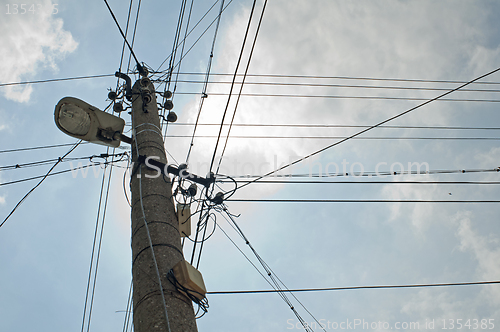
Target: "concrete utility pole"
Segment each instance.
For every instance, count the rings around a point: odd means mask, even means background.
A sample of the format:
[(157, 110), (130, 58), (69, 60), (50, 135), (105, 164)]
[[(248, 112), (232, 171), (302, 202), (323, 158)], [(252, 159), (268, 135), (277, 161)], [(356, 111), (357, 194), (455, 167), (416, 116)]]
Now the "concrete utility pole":
[[(175, 332), (197, 331), (195, 316), (192, 303), (187, 297), (178, 292), (167, 278), (167, 274), (179, 261), (184, 260), (178, 228), (178, 221), (172, 196), (172, 188), (169, 178), (158, 174), (154, 169), (150, 169), (143, 163), (137, 164), (139, 155), (149, 157), (159, 157), (160, 162), (167, 163), (164, 147), (164, 143), (161, 131), (154, 86), (148, 78), (142, 78), (135, 83), (132, 90), (132, 124), (134, 131), (134, 139), (132, 145), (132, 160), (134, 164), (131, 181), (132, 205), (132, 242), (133, 310), (134, 332), (170, 331)], [(163, 301), (154, 258), (156, 259), (165, 300)], [(154, 257), (150, 245), (148, 230), (154, 250)], [(168, 316), (168, 325), (166, 320), (164, 301)], [(146, 228), (143, 213), (147, 222)], [(141, 179), (137, 178), (140, 173)]]

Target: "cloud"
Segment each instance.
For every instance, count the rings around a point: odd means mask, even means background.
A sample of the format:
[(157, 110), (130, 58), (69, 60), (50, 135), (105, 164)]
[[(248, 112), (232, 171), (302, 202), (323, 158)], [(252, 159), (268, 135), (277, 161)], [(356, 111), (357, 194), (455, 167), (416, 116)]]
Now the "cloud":
[[(52, 8), (52, 1), (35, 1), (34, 4), (37, 9), (35, 13), (3, 15), (0, 24), (1, 35), (0, 40), (2, 47), (0, 51), (0, 74), (0, 81), (3, 83), (16, 82), (28, 79), (34, 75), (39, 69), (48, 67), (57, 71), (57, 61), (75, 50), (78, 44), (73, 38), (70, 32), (63, 30), (63, 20), (52, 14), (48, 9)], [(11, 86), (3, 88), (4, 97), (19, 102), (27, 102), (34, 87), (29, 86)]]
[(0, 196), (0, 204), (3, 204), (1, 205), (5, 204), (6, 200), (5, 201), (5, 196)]
[[(479, 278), (486, 280), (496, 280), (500, 272), (500, 238), (492, 233), (487, 236), (483, 236), (479, 234), (473, 229), (472, 214), (470, 213), (458, 213), (455, 220), (458, 224), (458, 227), (456, 235), (460, 241), (460, 250), (473, 253), (478, 264), (476, 271)], [(500, 294), (498, 291), (496, 297), (498, 300)]]

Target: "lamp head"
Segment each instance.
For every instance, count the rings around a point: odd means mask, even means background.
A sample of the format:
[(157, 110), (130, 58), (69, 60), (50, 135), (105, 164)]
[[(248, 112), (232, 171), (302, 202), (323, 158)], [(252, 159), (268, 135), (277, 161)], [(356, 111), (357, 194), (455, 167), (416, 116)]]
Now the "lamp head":
[(125, 124), (124, 120), (118, 117), (102, 111), (91, 105), (79, 99), (71, 97), (65, 97), (60, 100), (56, 106), (54, 114), (55, 123), (60, 130), (72, 137), (90, 142), (104, 145), (117, 148), (120, 144), (120, 136), (122, 135)]

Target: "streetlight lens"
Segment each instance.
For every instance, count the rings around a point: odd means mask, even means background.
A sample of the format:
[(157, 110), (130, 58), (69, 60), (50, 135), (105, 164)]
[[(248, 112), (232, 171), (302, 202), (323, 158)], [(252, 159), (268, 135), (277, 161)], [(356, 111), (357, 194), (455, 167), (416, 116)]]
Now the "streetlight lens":
[(59, 124), (66, 130), (71, 133), (75, 135), (85, 135), (89, 132), (91, 125), (91, 119), (89, 115), (86, 111), (79, 107), (75, 105), (71, 104), (63, 104), (60, 109)]

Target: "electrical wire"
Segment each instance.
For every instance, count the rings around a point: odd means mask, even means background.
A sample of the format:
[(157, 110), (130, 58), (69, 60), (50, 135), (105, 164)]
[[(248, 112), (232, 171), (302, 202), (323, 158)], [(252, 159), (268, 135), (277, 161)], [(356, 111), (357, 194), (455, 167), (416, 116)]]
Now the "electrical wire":
[[(429, 83), (463, 84), (468, 83), (475, 84), (499, 85), (500, 82), (482, 81), (484, 82), (476, 82), (453, 80), (437, 80), (415, 79), (393, 78), (384, 78), (366, 77), (344, 76), (331, 76), (309, 75), (296, 75), (274, 74), (248, 74), (247, 77), (256, 77), (279, 78), (294, 78), (317, 79), (329, 79), (352, 80), (381, 81), (404, 82)], [(226, 76), (230, 77), (234, 74), (228, 73), (213, 73), (213, 76)], [(202, 73), (190, 72), (186, 72), (182, 75), (202, 75)], [(238, 76), (242, 76), (242, 74), (238, 74)]]
[[(320, 173), (298, 174), (286, 174), (282, 175), (278, 174), (273, 174), (273, 177), (280, 178), (322, 178), (351, 177), (357, 178), (366, 177), (381, 177), (390, 176), (413, 175), (425, 175), (448, 174), (494, 173), (500, 172), (500, 166), (495, 168), (487, 169), (457, 169), (453, 170), (449, 169), (439, 170), (428, 170), (421, 172), (420, 170), (412, 171), (411, 170), (398, 172), (394, 171), (390, 172), (384, 171), (374, 171), (359, 173), (361, 172), (343, 173)], [(258, 178), (263, 176), (261, 175), (233, 175), (230, 177), (234, 179), (241, 178)], [(254, 183), (254, 181), (250, 179), (249, 183)]]
[[(321, 83), (303, 83), (281, 82), (266, 82), (246, 81), (245, 85), (266, 86), (276, 86), (299, 87), (307, 87), (330, 88), (341, 88), (364, 89), (374, 89), (378, 90), (382, 89), (389, 90), (396, 90), (429, 91), (445, 91), (450, 90), (445, 88), (424, 87), (402, 86), (390, 86), (368, 85), (331, 84)], [(474, 92), (495, 93), (499, 93), (500, 89), (463, 89), (459, 92)], [(204, 81), (200, 80), (188, 80), (179, 80), (178, 83), (197, 84), (204, 84)], [(208, 82), (212, 85), (220, 85), (231, 84), (231, 81), (220, 81), (215, 80)], [(246, 76), (252, 76), (247, 74)]]
[(165, 89), (169, 89), (171, 81), (171, 79), (173, 71), (173, 64), (175, 60), (177, 52), (177, 49), (179, 46), (178, 42), (179, 40), (182, 28), (182, 23), (184, 16), (185, 8), (186, 4), (186, 0), (182, 0), (181, 3), (177, 25), (173, 43), (171, 55), (169, 64), (168, 73), (167, 80), (166, 78), (167, 83)]
[[(185, 54), (183, 58), (181, 58), (181, 60), (191, 51), (198, 42), (210, 28), (218, 19), (218, 17), (217, 16), (201, 34), (197, 39), (191, 46)], [(188, 37), (194, 30), (203, 20), (219, 1), (220, 0), (217, 0), (202, 17), (189, 32), (187, 35)], [(156, 73), (161, 73), (163, 72), (159, 71), (163, 64), (171, 58), (172, 54), (168, 55), (155, 72)], [(224, 8), (223, 11), (231, 4), (234, 0), (230, 0)], [(169, 74), (167, 69), (165, 74), (159, 77), (159, 79)], [(176, 68), (176, 66), (173, 67)]]
[[(135, 41), (136, 33), (137, 29), (138, 21), (141, 5), (142, 0), (139, 0), (135, 19), (134, 28), (131, 45), (132, 45), (132, 49), (133, 48)], [(130, 71), (130, 65), (132, 53), (129, 56), (127, 67), (127, 75)]]
[(62, 160), (79, 146), (81, 142), (81, 139), (79, 142), (75, 143), (71, 149), (57, 161), (33, 188), (17, 203), (13, 209), (2, 222), (0, 225), (1, 228), (5, 223), (19, 207), (34, 190), (41, 185), (44, 180), (49, 176), (52, 171)]
[[(165, 105), (167, 93), (168, 89), (170, 92), (170, 87), (172, 76), (173, 70), (171, 67), (173, 61), (175, 61), (176, 56), (178, 47), (180, 43), (182, 44), (180, 59), (178, 63), (176, 78), (175, 78), (173, 91), (171, 91), (171, 102), (173, 103), (175, 95), (177, 88), (177, 83), (181, 66), (187, 34), (191, 17), (193, 5), (194, 0), (191, 0), (191, 4), (185, 31), (184, 39), (180, 42), (179, 41), (183, 23), (187, 1), (188, 0), (183, 0), (181, 4), (181, 8), (179, 13), (179, 17), (176, 31), (173, 44), (173, 48), (172, 52), (173, 56), (170, 58), (169, 69), (169, 73), (164, 87), (164, 91), (162, 97), (163, 99), (161, 105)], [(160, 129), (163, 129), (164, 122), (166, 122), (163, 137), (165, 138), (167, 135), (168, 126), (169, 122), (165, 119), (166, 108), (164, 107), (160, 117), (164, 120), (160, 122)]]
[[(17, 152), (26, 151), (43, 149), (52, 148), (64, 147), (68, 146), (72, 146), (76, 143), (66, 143), (64, 144), (59, 144), (42, 146), (34, 147), (21, 148), (4, 150), (0, 150), (0, 153), (4, 153)], [(80, 145), (90, 144), (88, 142), (81, 142)]]
[[(299, 94), (282, 94), (260, 93), (242, 93), (241, 96), (246, 97), (258, 97), (291, 98), (310, 98), (333, 99), (347, 99), (370, 100), (384, 100), (407, 101), (424, 101), (428, 102), (430, 100), (427, 98), (413, 97), (401, 97), (379, 96), (361, 96), (339, 95), (321, 95)], [(500, 102), (500, 99), (463, 99), (443, 98), (439, 98), (432, 101), (451, 102), (475, 102), (492, 103), (496, 103)], [(208, 95), (213, 96), (230, 96), (230, 93), (223, 93), (213, 92)], [(176, 92), (180, 95), (200, 95), (200, 93), (196, 92)]]
[[(53, 163), (59, 160), (59, 158), (54, 158), (56, 159), (51, 159), (33, 162), (25, 163), (19, 163), (11, 165), (4, 166), (0, 166), (0, 171), (13, 170), (17, 170), (27, 168), (35, 167)], [(125, 153), (115, 154), (112, 155), (108, 154), (95, 155), (83, 157), (67, 158), (60, 162), (70, 162), (80, 160), (84, 160), (88, 159), (92, 162), (93, 158), (107, 158), (113, 156), (122, 156), (127, 155), (126, 151)]]
[[(358, 125), (336, 124), (261, 124), (241, 123), (237, 123), (232, 126), (247, 127), (282, 127), (305, 128), (367, 128), (371, 126), (366, 125)], [(382, 125), (376, 128), (395, 129), (420, 129), (443, 130), (500, 130), (500, 127), (474, 127), (452, 126), (415, 126), (393, 125)], [(180, 126), (194, 126), (196, 123), (188, 123), (176, 122), (171, 125)], [(211, 123), (199, 123), (198, 126), (218, 126), (221, 124)], [(228, 126), (228, 124), (224, 124), (224, 126)]]
[[(406, 82), (431, 83), (441, 83), (460, 84), (467, 83), (466, 81), (450, 80), (436, 80), (414, 79), (388, 78), (378, 78), (339, 76), (323, 76), (301, 75), (262, 74), (247, 74), (248, 77), (286, 78), (326, 79), (358, 80), (379, 81)], [(95, 78), (115, 77), (115, 74), (97, 74), (99, 75), (80, 76), (64, 78), (60, 78), (41, 80), (14, 82), (4, 83), (0, 83), (0, 87), (7, 86), (33, 84), (55, 82)], [(500, 82), (491, 82), (473, 82), (473, 84), (500, 85)], [(204, 75), (204, 73), (188, 72), (180, 72), (180, 75)], [(218, 73), (212, 73), (211, 76), (231, 76), (234, 74)], [(476, 92), (499, 92), (495, 90), (479, 90)], [(201, 21), (199, 21), (188, 34), (189, 36)], [(209, 10), (211, 10), (218, 1), (216, 1)], [(162, 64), (170, 58), (170, 55), (168, 56)], [(231, 0), (224, 9), (225, 10), (232, 1)], [(262, 83), (246, 83), (249, 84), (264, 84)], [(441, 91), (441, 90), (429, 88), (435, 91)], [(420, 90), (426, 88), (413, 88)], [(470, 90), (464, 89), (463, 91), (472, 91)], [(404, 89), (414, 89), (412, 88), (401, 88)], [(217, 20), (216, 18), (210, 26)], [(159, 68), (155, 72), (159, 73)], [(292, 83), (282, 83), (287, 85)], [(207, 12), (203, 18), (209, 13)], [(243, 74), (239, 74), (236, 76), (240, 76)], [(389, 89), (393, 87), (385, 87)], [(212, 83), (219, 83), (217, 82), (209, 82)], [(400, 87), (394, 87), (399, 89)]]
[[(236, 76), (234, 76), (229, 95), (227, 102), (221, 122), (221, 126), (219, 132), (219, 136), (215, 145), (214, 152), (211, 163), (210, 161), (209, 173), (212, 172), (213, 165), (215, 160), (215, 156), (217, 152), (217, 148), (222, 130), (227, 111), (229, 106), (229, 102), (231, 98), (231, 93), (233, 89), (234, 83)], [(248, 21), (248, 23), (243, 40), (243, 42), (236, 66), (235, 75), (238, 71), (239, 66), (242, 59), (248, 33), (252, 19), (255, 7), (256, 0), (254, 0)], [(200, 231), (198, 226), (196, 230), (195, 241), (193, 246), (193, 250), (191, 260), (193, 263), (197, 240), (199, 231)], [(204, 241), (201, 241), (200, 248), (198, 256), (198, 261), (196, 267), (198, 267), (200, 263), (201, 255), (203, 247)], [(205, 188), (205, 194), (208, 198), (213, 192), (214, 188), (212, 185), (211, 188)], [(203, 214), (203, 210), (205, 206), (205, 201), (203, 201), (201, 207), (201, 211), (200, 218)], [(203, 231), (203, 235), (202, 238), (204, 238), (206, 233), (207, 228), (205, 227)], [(198, 222), (199, 226), (202, 223), (201, 218)], [(209, 214), (207, 214), (207, 218), (209, 218)], [(210, 206), (207, 210), (210, 211)], [(207, 219), (206, 223), (208, 223), (208, 219)]]
[[(228, 141), (230, 136), (231, 129), (234, 122), (235, 117), (239, 103), (242, 93), (244, 85), (248, 72), (253, 54), (255, 47), (257, 39), (261, 26), (267, 4), (267, 0), (265, 0), (261, 13), (250, 52), (245, 70), (240, 87), (237, 99), (235, 105), (231, 121), (228, 130), (226, 137), (225, 142), (218, 164), (217, 169), (215, 173), (218, 173), (220, 168), (223, 157), (226, 150)], [(247, 29), (247, 33), (250, 26), (250, 21)], [(229, 103), (229, 96), (228, 101), (229, 105)], [(246, 35), (245, 38), (246, 41)], [(237, 68), (236, 71), (237, 74)], [(221, 129), (222, 132), (222, 126)], [(220, 137), (220, 131), (219, 134)]]
[[(106, 176), (106, 170), (104, 171), (102, 179), (98, 206), (97, 213), (95, 230), (93, 242), (89, 272), (86, 291), (85, 303), (84, 307), (82, 323), (82, 327), (81, 331), (84, 331), (87, 307), (88, 303), (89, 295), (90, 293), (90, 301), (88, 318), (87, 323), (87, 332), (89, 331), (90, 327), (93, 305), (94, 301), (95, 289), (101, 249), (103, 235), (105, 216), (109, 192), (109, 188), (111, 173), (111, 168), (110, 173), (108, 180), (108, 184), (104, 206), (102, 220), (100, 224), (100, 230), (99, 241), (97, 247), (97, 251), (96, 260), (93, 278), (92, 289), (90, 289), (92, 278), (92, 273), (94, 265), (94, 259), (96, 247), (97, 237), (99, 227), (99, 223), (101, 218), (101, 209), (103, 198)], [(109, 151), (109, 148), (106, 149)]]
[[(228, 211), (226, 206), (222, 204), (221, 210), (226, 213), (222, 215), (228, 223), (240, 236), (248, 246), (265, 271), (270, 281), (265, 276), (264, 278), (279, 295), (290, 308), (301, 324), (306, 331), (311, 331), (308, 324), (303, 319), (297, 311), (285, 293), (289, 292), (296, 301), (300, 304), (309, 315), (319, 324), (318, 320), (316, 318), (293, 293), (290, 293), (288, 288), (283, 282), (262, 258), (257, 252), (236, 222), (234, 216)], [(231, 241), (238, 249), (242, 253), (241, 249), (230, 239)], [(248, 261), (250, 261), (246, 255), (244, 255)], [(226, 232), (223, 233), (229, 238)], [(264, 275), (257, 269), (262, 276)], [(252, 266), (256, 267), (252, 262)], [(327, 331), (323, 328), (322, 328), (325, 332)], [(226, 218), (226, 214), (228, 218)]]
[[(77, 175), (79, 170), (83, 170), (87, 168), (92, 167), (111, 164), (111, 162), (104, 162), (102, 163), (98, 163), (88, 164), (88, 165), (75, 168), (73, 168), (49, 174), (47, 177), (58, 175), (70, 172), (76, 172)], [(45, 175), (38, 175), (40, 176), (36, 176), (28, 178), (6, 182), (0, 183), (0, 186), (15, 184), (38, 179), (45, 177)], [(115, 165), (115, 167), (119, 167), (121, 166)], [(120, 162), (122, 161), (117, 161), (113, 163)]]
[(500, 200), (417, 200), (413, 199), (403, 200), (396, 200), (374, 199), (229, 199), (225, 201), (238, 202), (268, 203), (462, 203), (460, 204), (471, 203), (475, 204), (478, 203), (500, 203)]
[[(336, 287), (316, 288), (294, 289), (286, 290), (291, 293), (302, 292), (311, 292), (334, 291), (352, 290), (367, 289), (386, 289), (409, 288), (417, 288), (440, 287), (466, 286), (475, 285), (485, 285), (500, 284), (500, 281), (495, 280), (495, 281), (464, 282), (456, 283), (446, 283), (424, 284), (391, 285), (374, 285), (358, 286)], [(238, 294), (249, 294), (272, 293), (279, 292), (276, 290), (239, 290), (235, 291), (210, 291), (206, 294), (215, 295)]]
[(212, 170), (216, 155), (220, 138), (222, 133), (224, 121), (228, 110), (231, 98), (234, 85), (235, 85), (236, 77), (243, 55), (244, 50), (252, 19), (256, 3), (256, 0), (254, 0), (252, 6), (249, 17), (243, 41), (238, 59), (234, 73), (232, 82), (228, 96), (227, 101), (223, 115), (221, 120), (221, 124), (218, 135), (212, 158), (209, 169), (209, 171), (213, 171)]
[[(147, 236), (154, 264), (161, 296), (164, 309), (165, 319), (166, 319), (167, 329), (169, 332), (171, 331), (170, 326), (169, 318), (165, 298), (164, 289), (162, 285), (161, 278), (153, 246), (149, 229), (148, 223), (146, 217), (143, 203), (142, 186), (142, 168), (143, 167), (139, 166), (138, 174), (139, 180), (139, 193), (141, 209)], [(137, 151), (138, 148), (136, 144)]]
[(104, 0), (105, 3), (111, 15), (119, 30), (119, 31), (127, 45), (130, 51), (136, 62), (139, 73), (143, 72), (141, 71), (142, 68), (134, 52), (132, 47), (127, 40), (127, 39), (120, 26), (112, 10), (107, 1), (108, 0)]
[[(252, 181), (255, 182), (261, 179), (298, 163), (320, 153), (362, 134), (379, 126), (398, 118), (435, 101), (462, 88), (500, 71), (500, 67), (491, 71), (461, 85), (457, 87), (426, 101), (398, 114), (369, 127), (339, 141), (329, 145), (305, 156), (292, 162), (282, 166), (270, 172), (259, 178)], [(250, 182), (240, 187), (241, 188), (250, 184)]]
[[(356, 137), (351, 139), (358, 140), (500, 140), (500, 137), (383, 137), (385, 136), (377, 137), (364, 137)], [(229, 132), (228, 135), (221, 136), (226, 138), (226, 142), (229, 137), (237, 139), (302, 139), (314, 139), (325, 140), (344, 139), (348, 136), (265, 136), (237, 135), (229, 136)], [(171, 135), (167, 138), (191, 138), (191, 135)], [(220, 136), (211, 135), (199, 135), (198, 138), (217, 138)], [(221, 158), (219, 158), (219, 167), (220, 163)], [(218, 173), (218, 170), (215, 172)]]
[(74, 77), (62, 78), (48, 79), (44, 80), (26, 81), (16, 82), (4, 83), (0, 83), (0, 87), (7, 86), (21, 85), (32, 84), (46, 83), (53, 82), (59, 82), (64, 81), (77, 80), (95, 78), (113, 77), (116, 75), (112, 74), (100, 74), (100, 75), (78, 76)]
[[(126, 25), (125, 32), (125, 37), (127, 36), (129, 27), (131, 11), (132, 9), (133, 0), (130, 0), (130, 2), (128, 12)], [(124, 57), (126, 43), (124, 39), (124, 41), (122, 47), (118, 72), (121, 72), (122, 70), (123, 61)], [(119, 86), (120, 78), (117, 78), (116, 89), (115, 91), (118, 91)]]
[(132, 299), (133, 281), (131, 281), (128, 297), (127, 303), (125, 316), (123, 330), (121, 331), (126, 332), (127, 332), (130, 321), (131, 313)]
[[(424, 185), (496, 185), (500, 184), (500, 181), (311, 181), (289, 180), (266, 180), (264, 181), (259, 181), (254, 183), (259, 184), (394, 184), (411, 185), (415, 184)], [(237, 181), (237, 183), (246, 183), (251, 181)], [(231, 181), (224, 181), (228, 183)]]
[[(147, 220), (143, 202), (142, 179), (142, 166), (140, 163), (138, 167), (139, 191), (139, 200), (143, 219), (149, 246), (151, 253), (154, 265), (160, 293), (162, 299), (163, 309), (165, 315), (167, 331), (171, 331), (168, 312), (165, 297), (164, 288), (163, 288), (160, 274), (156, 257)], [(134, 129), (134, 140), (136, 140), (137, 127), (135, 124), (135, 120), (133, 112), (132, 115), (132, 122)], [(135, 145), (136, 153), (138, 157), (140, 155), (138, 146), (137, 141), (132, 145)]]
[(181, 43), (182, 45), (179, 63), (178, 64), (176, 76), (175, 81), (174, 88), (172, 92), (172, 99), (174, 98), (177, 86), (179, 80), (179, 76), (181, 67), (181, 63), (183, 58), (185, 45), (190, 22), (191, 20), (192, 11), (194, 2), (194, 0), (191, 0), (191, 3), (189, 11), (188, 18), (186, 25), (184, 37)]
[(209, 58), (205, 75), (204, 84), (202, 90), (202, 99), (201, 97), (199, 105), (196, 119), (191, 137), (191, 141), (188, 152), (186, 158), (186, 165), (188, 163), (192, 148), (194, 144), (194, 140), (201, 113), (205, 100), (204, 96), (206, 95), (211, 69), (215, 46), (217, 36), (219, 28), (220, 20), (224, 7), (224, 0), (222, 0), (221, 3), (219, 14), (217, 17), (217, 21), (216, 25)]

